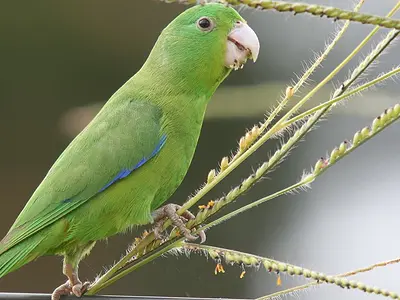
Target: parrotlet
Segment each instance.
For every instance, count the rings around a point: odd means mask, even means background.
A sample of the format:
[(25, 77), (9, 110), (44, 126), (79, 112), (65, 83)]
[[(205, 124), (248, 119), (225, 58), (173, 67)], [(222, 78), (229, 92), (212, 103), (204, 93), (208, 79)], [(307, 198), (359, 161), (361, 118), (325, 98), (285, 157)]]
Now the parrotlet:
[[(257, 36), (242, 17), (232, 8), (222, 4), (210, 3), (195, 6), (185, 11), (173, 20), (162, 32), (141, 69), (113, 94), (98, 114), (61, 154), (31, 197), (0, 244), (0, 278), (43, 255), (64, 255), (63, 272), (69, 280), (53, 291), (52, 300), (58, 300), (61, 295), (74, 294), (80, 298), (89, 285), (80, 281), (78, 275), (78, 263), (89, 253), (97, 241), (125, 231), (131, 226), (145, 224), (169, 218), (187, 239), (195, 239), (176, 213), (179, 206), (174, 204), (161, 205), (171, 196), (181, 183), (187, 172), (195, 151), (208, 102), (217, 88), (232, 71), (241, 68), (248, 59), (257, 60), (260, 46)], [(186, 212), (183, 218), (190, 219), (193, 215)]]

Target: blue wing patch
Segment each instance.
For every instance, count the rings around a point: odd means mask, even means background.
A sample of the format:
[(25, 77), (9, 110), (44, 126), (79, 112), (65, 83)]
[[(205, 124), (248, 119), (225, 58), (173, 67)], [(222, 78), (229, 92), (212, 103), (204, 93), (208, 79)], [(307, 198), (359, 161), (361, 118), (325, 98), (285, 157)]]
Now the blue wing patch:
[(150, 156), (142, 158), (136, 165), (131, 168), (122, 170), (108, 183), (101, 189), (98, 191), (100, 192), (104, 191), (106, 189), (119, 180), (120, 180), (126, 177), (133, 171), (139, 168), (156, 155), (157, 155), (165, 144), (166, 140), (166, 135), (163, 135), (160, 140), (156, 147), (150, 155)]

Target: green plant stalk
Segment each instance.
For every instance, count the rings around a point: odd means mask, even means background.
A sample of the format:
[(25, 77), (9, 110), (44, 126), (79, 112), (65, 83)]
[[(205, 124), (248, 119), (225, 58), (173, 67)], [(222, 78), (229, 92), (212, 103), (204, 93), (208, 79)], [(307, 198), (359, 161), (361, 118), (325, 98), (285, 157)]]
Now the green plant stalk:
[[(399, 299), (400, 297), (397, 293), (387, 291), (381, 288), (369, 286), (361, 282), (347, 280), (343, 277), (326, 275), (325, 274), (282, 262), (268, 258), (238, 251), (219, 247), (189, 243), (183, 243), (182, 248), (189, 251), (200, 252), (200, 251), (211, 257), (219, 265), (221, 266), (223, 259), (227, 265), (231, 265), (235, 264), (241, 266), (244, 272), (245, 267), (253, 267), (257, 268), (262, 264), (268, 272), (285, 273), (289, 275), (296, 275), (317, 280), (317, 281), (338, 286), (342, 288), (357, 289), (368, 293), (372, 293), (395, 299)], [(262, 300), (269, 299), (270, 295), (258, 298), (255, 300)]]
[[(369, 34), (339, 65), (322, 81), (311, 91), (297, 104), (298, 108), (295, 107), (294, 111), (301, 107), (303, 101), (303, 104), (310, 98), (324, 85), (330, 80), (361, 50), (367, 43), (377, 32), (380, 29), (377, 25)], [(394, 15), (396, 11), (400, 10), (400, 0), (392, 9), (388, 14), (387, 17), (390, 17)], [(292, 110), (287, 113), (280, 121), (287, 121), (283, 120), (286, 116), (291, 114)], [(350, 85), (357, 78), (353, 76), (353, 81), (350, 82)], [(287, 127), (289, 124), (289, 122), (281, 122), (283, 123), (287, 123)], [(296, 121), (293, 119), (291, 124)], [(369, 63), (364, 69), (369, 66)], [(277, 129), (280, 127), (276, 125)], [(313, 112), (315, 112), (319, 109), (317, 109)], [(283, 125), (281, 129), (285, 127)], [(299, 120), (302, 118), (300, 118), (296, 120)], [(246, 3), (241, 3), (244, 4)]]
[[(337, 275), (335, 276), (340, 277), (348, 277), (356, 275), (356, 274), (368, 272), (373, 270), (377, 268), (384, 267), (392, 264), (396, 264), (400, 262), (400, 258), (398, 258), (391, 260), (382, 262), (363, 268), (348, 272)], [(298, 286), (280, 291), (265, 296), (261, 299), (267, 300), (268, 299), (275, 299), (284, 295), (290, 294), (295, 292), (307, 289), (311, 287), (316, 286), (322, 283), (322, 282), (315, 281), (309, 283)]]
[[(140, 266), (136, 266), (136, 261), (132, 268), (129, 268), (129, 261), (135, 256), (139, 253), (143, 251), (152, 241), (148, 239), (150, 235), (144, 239), (144, 241), (149, 240), (146, 244), (139, 243), (138, 248), (135, 248), (126, 255), (116, 264), (101, 277), (92, 285), (91, 285), (86, 294), (87, 295), (92, 295), (96, 293), (102, 289), (108, 286), (126, 274), (137, 269), (139, 267), (145, 263), (148, 262), (157, 257), (158, 254), (167, 252), (169, 250), (163, 250), (165, 246), (162, 249), (156, 250), (155, 255), (150, 257), (140, 261)], [(194, 222), (203, 221), (198, 219), (203, 214), (198, 214)], [(180, 238), (176, 243), (182, 242), (184, 238)], [(220, 209), (219, 205), (214, 207), (214, 210)], [(121, 269), (125, 269), (124, 273), (118, 273)], [(191, 220), (188, 224), (188, 226), (192, 225), (193, 223)], [(271, 197), (276, 197), (279, 195), (271, 195)], [(201, 229), (207, 229), (208, 227), (206, 226)], [(282, 195), (286, 191), (281, 191)], [(244, 184), (243, 187), (247, 187)], [(295, 188), (294, 186), (289, 188)], [(229, 194), (228, 193), (227, 198), (228, 198)], [(210, 212), (213, 213), (213, 211)], [(167, 248), (170, 249), (170, 247)]]
[[(218, 183), (223, 179), (232, 171), (242, 162), (259, 148), (263, 144), (276, 132), (280, 129), (282, 123), (287, 120), (290, 116), (306, 103), (318, 90), (328, 82), (351, 60), (361, 49), (376, 32), (378, 29), (374, 29), (370, 35), (339, 65), (322, 81), (300, 101), (292, 108), (266, 133), (258, 140), (245, 152), (236, 160), (231, 164), (228, 167), (225, 171), (218, 174), (215, 178), (210, 184), (206, 184), (196, 195), (187, 201), (179, 212), (181, 213), (192, 206), (210, 190)], [(391, 12), (395, 12), (396, 10), (400, 8), (400, 1)], [(338, 101), (344, 98), (339, 99), (335, 99)], [(346, 97), (350, 95), (349, 93)]]
[[(202, 223), (217, 213), (227, 205), (231, 203), (241, 195), (246, 192), (263, 177), (267, 173), (275, 168), (288, 154), (294, 145), (301, 140), (304, 136), (315, 124), (320, 117), (319, 112), (307, 120), (308, 121), (296, 131), (270, 158), (267, 162), (265, 162), (254, 172), (240, 183), (241, 184), (232, 189), (223, 197), (215, 201), (212, 207), (201, 210), (196, 216), (195, 220), (191, 220), (186, 224), (190, 229)], [(274, 197), (278, 195), (271, 195)]]
[[(95, 293), (101, 289), (106, 287), (117, 280), (122, 277), (126, 274), (136, 269), (148, 261), (153, 259), (158, 256), (157, 251), (154, 257), (152, 256), (143, 260), (139, 266), (135, 265), (130, 270), (130, 268), (119, 274), (114, 277), (114, 273), (126, 265), (129, 260), (139, 252), (137, 249), (125, 257), (121, 260), (108, 271), (105, 275), (109, 276), (103, 276), (88, 290), (87, 295), (91, 295)], [(291, 190), (295, 189), (311, 182), (312, 181), (305, 181), (296, 184), (286, 189), (259, 200), (259, 201), (264, 202), (275, 198), (281, 195), (286, 193)], [(375, 83), (385, 79), (400, 71), (400, 69), (396, 69), (384, 75), (367, 84), (375, 84)], [(337, 98), (331, 100), (339, 101), (341, 99), (349, 96), (349, 92)], [(205, 226), (201, 229), (207, 229), (217, 224), (219, 219), (210, 224), (212, 226)], [(224, 221), (228, 219), (234, 215), (229, 214), (222, 220), (220, 222)], [(351, 92), (357, 92), (363, 89), (363, 85), (358, 88)], [(148, 240), (148, 244), (142, 245), (142, 249), (150, 244), (151, 240)], [(115, 272), (110, 273), (110, 270), (115, 270)], [(257, 200), (255, 206), (257, 205), (258, 201)], [(169, 250), (161, 252), (164, 253)], [(247, 208), (248, 206), (242, 207)], [(322, 108), (316, 109), (318, 110)], [(170, 249), (170, 247), (167, 248)], [(162, 251), (162, 249), (159, 250)]]
[[(279, 12), (292, 12), (296, 14), (308, 13), (312, 15), (321, 17), (325, 16), (328, 18), (334, 18), (334, 20), (347, 20), (364, 24), (368, 24), (391, 29), (400, 29), (400, 20), (377, 16), (375, 15), (366, 14), (340, 9), (338, 8), (312, 4), (288, 2), (284, 1), (254, 0), (219, 0), (218, 2), (233, 5), (243, 5), (262, 10), (275, 10)], [(169, 3), (177, 2), (183, 4), (196, 4), (198, 0), (163, 0)]]
[[(343, 35), (349, 26), (349, 22), (346, 22), (345, 24), (324, 52), (304, 74), (298, 82), (293, 88), (293, 94), (297, 92), (300, 87), (304, 84), (309, 77), (327, 56)], [(182, 213), (186, 206), (189, 208), (199, 201), (202, 197), (232, 171), (235, 167), (241, 163), (235, 163), (239, 156), (235, 155), (235, 159), (231, 162), (227, 170), (225, 170), (219, 174), (211, 183), (207, 183), (195, 196), (188, 200), (182, 208)], [(285, 97), (262, 125), (261, 124), (259, 135), (264, 131), (280, 111), (283, 109), (290, 98), (290, 96), (286, 93)], [(365, 1), (360, 1), (355, 8), (355, 12), (359, 10), (364, 2)], [(252, 153), (257, 150), (258, 146), (255, 150), (247, 149), (251, 152), (248, 156)], [(268, 138), (261, 143), (259, 143), (260, 146), (268, 140)], [(354, 56), (355, 54), (358, 52), (354, 52)]]
[[(280, 149), (276, 151), (269, 161), (264, 163), (254, 173), (244, 180), (242, 181), (240, 185), (230, 190), (226, 196), (217, 200), (215, 204), (211, 209), (207, 208), (198, 214), (195, 220), (190, 221), (188, 225), (190, 227), (194, 225), (202, 223), (208, 218), (215, 214), (226, 205), (234, 201), (238, 197), (249, 189), (266, 173), (272, 169), (287, 155), (290, 150), (315, 124), (318, 120), (330, 110), (331, 105), (320, 110), (316, 113), (299, 129), (295, 133)], [(384, 51), (398, 34), (398, 30), (392, 30), (359, 65), (352, 73), (349, 79), (345, 81), (339, 89), (335, 93), (335, 95), (339, 96), (343, 94), (380, 54)], [(378, 30), (373, 30), (361, 43), (360, 45), (364, 45)], [(391, 15), (396, 11), (393, 8), (389, 15)], [(361, 1), (355, 9), (358, 9), (362, 3)], [(353, 53), (349, 55), (354, 55), (354, 50)], [(379, 29), (378, 27), (374, 29)]]
[[(315, 116), (307, 120), (307, 122), (299, 129), (295, 133), (280, 149), (276, 151), (272, 157), (270, 157), (269, 161), (264, 163), (252, 174), (249, 177), (242, 181), (240, 185), (230, 190), (226, 196), (218, 199), (212, 208), (207, 208), (199, 212), (195, 220), (189, 221), (188, 226), (190, 228), (202, 223), (208, 218), (215, 214), (224, 207), (235, 200), (235, 199), (248, 190), (263, 176), (268, 172), (275, 168), (284, 157), (288, 154), (290, 150), (314, 125), (318, 120), (320, 116), (315, 115)], [(293, 88), (293, 94), (297, 91), (328, 54), (333, 47), (343, 35), (349, 24), (347, 21), (346, 23), (329, 45), (327, 46), (325, 51), (305, 73), (295, 86)], [(354, 9), (359, 11), (364, 1), (360, 1)], [(260, 127), (261, 131), (266, 128), (270, 119), (269, 117), (268, 120)], [(282, 103), (288, 100), (288, 95), (282, 101)], [(280, 105), (274, 112), (278, 109), (284, 106)]]
[[(139, 247), (130, 253), (122, 259), (107, 272), (88, 290), (87, 294), (89, 295), (94, 293), (97, 291), (97, 287), (100, 286), (111, 278), (115, 272), (116, 272), (120, 269), (141, 250), (148, 246), (154, 239), (154, 238), (151, 233)], [(344, 98), (350, 95), (346, 94), (341, 96), (342, 97)], [(338, 101), (343, 98), (336, 98), (331, 100), (337, 100)], [(375, 81), (377, 82), (380, 80), (376, 79)], [(354, 91), (357, 92), (359, 91)]]
[[(154, 240), (154, 235), (155, 234), (151, 233), (139, 243), (139, 245), (124, 257), (116, 264), (109, 270), (97, 281), (91, 287), (87, 293), (88, 295), (96, 292), (96, 288), (101, 286), (108, 280), (113, 276), (113, 274), (123, 267), (126, 263), (139, 253), (148, 247)], [(178, 213), (181, 213), (193, 205), (218, 183), (223, 179), (247, 157), (238, 162), (238, 164), (235, 160), (236, 166), (232, 164), (223, 172), (222, 172), (215, 178), (211, 184), (208, 184), (201, 189), (196, 195), (186, 203)], [(400, 0), (395, 8), (388, 14), (391, 15), (400, 7)], [(171, 222), (167, 221), (164, 225), (164, 229), (170, 226)], [(246, 156), (250, 156), (262, 143), (250, 153)], [(358, 52), (353, 51), (354, 55)], [(193, 204), (189, 203), (192, 199)], [(197, 196), (197, 201), (194, 201)], [(369, 37), (372, 37), (371, 33)], [(362, 48), (358, 47), (360, 49)]]
[[(232, 202), (242, 194), (247, 191), (264, 176), (267, 172), (276, 167), (277, 164), (288, 154), (290, 150), (297, 142), (303, 138), (306, 133), (310, 130), (323, 115), (327, 113), (331, 106), (331, 105), (320, 110), (307, 120), (307, 122), (297, 130), (293, 136), (278, 150), (274, 154), (269, 161), (264, 163), (252, 174), (249, 177), (242, 181), (240, 185), (230, 190), (226, 196), (217, 200), (211, 208), (207, 208), (199, 212), (194, 220), (190, 220), (187, 225), (191, 228), (202, 223), (209, 218), (214, 215), (227, 205)], [(340, 89), (339, 94), (343, 92), (366, 68), (357, 68), (359, 72), (353, 72), (353, 76), (347, 81), (347, 85)], [(364, 63), (370, 64), (376, 56), (372, 55), (363, 62)], [(384, 44), (387, 46), (389, 42)]]
[(93, 295), (112, 284), (118, 280), (125, 276), (129, 273), (139, 268), (157, 258), (163, 254), (179, 246), (184, 240), (183, 236), (181, 238), (170, 241), (165, 244), (163, 248), (156, 249), (156, 250), (150, 253), (145, 255), (136, 261), (135, 260), (135, 264), (125, 264), (130, 267), (120, 269), (118, 273), (109, 278), (105, 281), (99, 282), (95, 282), (95, 284), (91, 286), (85, 294), (86, 295)]
[[(389, 45), (393, 40), (399, 36), (400, 31), (395, 30), (391, 30), (387, 35), (377, 46), (352, 73), (349, 79), (345, 81), (342, 85), (334, 94), (336, 97), (342, 95), (355, 81), (370, 65), (371, 63), (375, 61), (378, 57)], [(282, 124), (282, 128), (286, 128), (286, 127), (291, 125), (298, 121), (304, 117), (314, 112), (319, 109), (314, 110), (314, 107), (307, 112), (302, 113), (302, 114), (290, 119)], [(326, 106), (325, 108), (331, 108), (327, 106)], [(371, 37), (367, 37), (368, 39)], [(367, 40), (365, 39), (363, 42)]]
[[(318, 57), (314, 62), (311, 67), (306, 70), (302, 76), (292, 88), (291, 93), (286, 92), (284, 97), (277, 106), (268, 117), (266, 121), (260, 126), (260, 134), (270, 125), (277, 115), (281, 112), (288, 102), (293, 96), (303, 85), (308, 79), (311, 75), (327, 56), (336, 45), (339, 40), (341, 39), (348, 28), (350, 24), (350, 21), (346, 21), (344, 25), (336, 35), (329, 45), (325, 48), (324, 52), (320, 55)], [(354, 9), (355, 12), (358, 12), (365, 0), (361, 0)]]
[[(293, 107), (277, 122), (246, 151), (229, 165), (225, 170), (221, 172), (216, 176), (212, 182), (208, 183), (202, 188), (200, 189), (198, 193), (187, 201), (178, 212), (178, 214), (182, 214), (186, 210), (187, 210), (200, 200), (204, 196), (216, 185), (224, 179), (228, 175), (238, 166), (261, 146), (276, 132), (277, 132), (281, 125), (286, 120), (309, 100), (315, 93), (338, 73), (351, 59), (361, 48), (361, 46), (357, 52), (353, 51), (353, 56), (349, 55), (344, 61), (310, 92), (300, 101)], [(164, 226), (164, 229), (170, 225), (170, 222), (167, 221)], [(400, 0), (399, 5), (400, 7)]]
[[(230, 191), (227, 196), (220, 199), (217, 202), (211, 209), (207, 209), (198, 214), (199, 218), (190, 221), (188, 225), (191, 226), (202, 223), (203, 221), (216, 213), (226, 205), (230, 203), (245, 192), (261, 178), (264, 174), (272, 169), (287, 155), (290, 150), (316, 123), (320, 118), (328, 112), (332, 105), (330, 104), (315, 110), (316, 112), (283, 146), (278, 150), (275, 153), (268, 162), (262, 165), (250, 176), (247, 179), (243, 180), (241, 184)], [(359, 87), (359, 90), (354, 90), (349, 93), (345, 94), (344, 93), (347, 89), (366, 69), (383, 51), (397, 35), (399, 31), (393, 30), (387, 36), (365, 59), (352, 73), (351, 77), (347, 80), (345, 82), (341, 88), (334, 93), (339, 96), (333, 100), (338, 101), (347, 97), (356, 92), (368, 87), (372, 83), (368, 83), (364, 86)], [(382, 80), (387, 79), (382, 76)], [(295, 120), (295, 121), (300, 120), (300, 118)], [(381, 79), (375, 79), (378, 81)]]
[(280, 125), (284, 128), (320, 110), (325, 108), (330, 107), (334, 104), (338, 103), (338, 102), (355, 94), (371, 87), (376, 84), (381, 82), (393, 76), (394, 76), (400, 72), (400, 67), (392, 70), (380, 76), (375, 79), (364, 84), (348, 92), (314, 107), (308, 110), (285, 122)]
[[(178, 210), (178, 214), (182, 214), (186, 210), (187, 210), (199, 201), (204, 196), (216, 185), (220, 182), (262, 145), (274, 134), (279, 130), (280, 124), (288, 118), (304, 104), (310, 98), (316, 93), (316, 91), (336, 75), (362, 48), (372, 37), (380, 27), (376, 27), (352, 52), (341, 64), (324, 79), (322, 85), (322, 82), (298, 103), (267, 132), (259, 139), (246, 151), (228, 166), (228, 168), (218, 174), (212, 182), (208, 183), (204, 186)], [(392, 16), (400, 7), (400, 0), (393, 9), (389, 12), (388, 16)], [(163, 227), (165, 229), (172, 223), (168, 220)]]
[[(349, 80), (348, 80), (343, 84), (343, 88), (335, 93), (336, 96), (343, 94), (346, 89), (358, 78), (360, 74), (364, 72), (367, 67), (372, 63), (393, 40), (396, 36), (397, 37), (399, 32), (393, 29), (387, 36), (382, 43), (380, 43), (372, 53), (366, 57), (364, 61), (354, 70)], [(371, 39), (377, 32), (380, 28), (377, 25), (368, 35), (348, 56), (342, 63), (342, 65), (346, 61), (350, 61)], [(302, 118), (293, 118), (285, 122), (280, 128), (276, 130), (277, 132), (301, 119)], [(387, 17), (392, 17), (400, 8), (400, 0), (387, 15)], [(356, 6), (355, 11), (359, 11), (358, 10), (363, 2), (361, 2)], [(328, 110), (321, 114), (321, 118)], [(264, 124), (261, 126), (264, 127)]]
[[(173, 238), (166, 243), (167, 244), (162, 244), (162, 248), (155, 249), (153, 252), (146, 254), (138, 260), (129, 261), (151, 243), (146, 243), (146, 246), (141, 245), (141, 249), (135, 248), (130, 252), (114, 266), (109, 270), (114, 269), (116, 265), (122, 265), (119, 267), (112, 273), (106, 272), (110, 275), (106, 277), (104, 275), (98, 280), (91, 285), (85, 295), (93, 295), (103, 289), (110, 285), (124, 276), (129, 273), (135, 270), (141, 266), (151, 261), (172, 249), (177, 247), (184, 241), (184, 237), (176, 238), (178, 237), (173, 237)], [(301, 186), (302, 183), (298, 183), (274, 194), (269, 196), (272, 199), (277, 197)], [(200, 230), (205, 230), (210, 228), (216, 225), (215, 223), (210, 223), (195, 231), (194, 234), (199, 233)], [(146, 240), (150, 235), (143, 239)]]
[[(127, 274), (146, 264), (160, 256), (175, 248), (180, 247), (184, 241), (184, 236), (179, 238), (174, 238), (168, 242), (168, 246), (157, 249), (153, 252), (147, 254), (143, 256), (140, 260), (136, 261), (127, 262), (125, 266), (122, 271), (107, 280), (107, 281), (99, 283), (97, 282), (92, 286), (91, 286), (86, 295), (92, 295), (115, 282)], [(276, 197), (300, 186), (300, 184), (296, 184), (286, 189), (274, 194)], [(209, 229), (218, 223), (212, 222), (195, 231), (196, 234), (201, 230)]]
[[(312, 173), (303, 177), (300, 181), (271, 195), (260, 199), (223, 216), (205, 225), (194, 232), (197, 233), (201, 230), (206, 230), (239, 214), (277, 197), (295, 190), (301, 188), (305, 187), (312, 183), (315, 179), (338, 161), (372, 138), (400, 118), (400, 106), (399, 104), (394, 107), (385, 111), (380, 117), (375, 119), (370, 129), (365, 128), (359, 132), (356, 133), (353, 139), (353, 145), (349, 148), (344, 148), (348, 146), (342, 144), (331, 153), (329, 160), (318, 161)], [(185, 239), (181, 237), (172, 240), (168, 242), (163, 246), (145, 255), (137, 261), (131, 261), (127, 260), (124, 268), (116, 275), (112, 274), (107, 280), (99, 281), (95, 282), (90, 288), (87, 294), (92, 295), (134, 270), (176, 247)], [(137, 249), (133, 249), (132, 253), (138, 253)]]
[[(378, 30), (380, 28), (376, 27), (352, 52), (342, 63), (338, 66), (321, 82), (300, 101), (266, 133), (258, 140), (246, 151), (228, 166), (228, 168), (218, 174), (212, 182), (208, 183), (202, 188), (191, 198), (186, 202), (178, 212), (178, 214), (182, 214), (186, 210), (187, 210), (200, 200), (204, 196), (216, 185), (220, 182), (248, 157), (253, 153), (271, 137), (275, 133), (280, 130), (281, 123), (285, 121), (304, 104), (323, 86), (330, 80), (352, 59)], [(400, 0), (389, 14), (389, 16), (393, 15), (400, 7)], [(168, 220), (163, 227), (165, 229), (172, 224)]]
[[(366, 58), (353, 72), (351, 77), (345, 82), (337, 94), (343, 93), (356, 79), (382, 52), (390, 43), (397, 36), (398, 32), (392, 31), (388, 35)], [(313, 118), (318, 119), (330, 108), (328, 107), (323, 110), (321, 110), (312, 117)], [(233, 189), (230, 193), (229, 192), (227, 198), (231, 192), (234, 193), (236, 192), (237, 196), (245, 191), (240, 191), (241, 187)], [(267, 198), (272, 199), (279, 195), (284, 193), (277, 193), (272, 195)], [(288, 188), (290, 190), (292, 188), (296, 188), (300, 187), (296, 185)], [(242, 184), (245, 186), (246, 179)], [(256, 174), (260, 171), (258, 170), (254, 173)], [(255, 180), (257, 180), (259, 176), (256, 176)], [(309, 183), (308, 179), (305, 184)], [(205, 230), (205, 227), (201, 228)], [(249, 177), (247, 180), (251, 179)], [(285, 192), (284, 190), (280, 192)], [(312, 122), (313, 125), (315, 122)]]
[[(271, 195), (269, 195), (258, 200), (250, 203), (231, 212), (205, 225), (201, 229), (205, 230), (225, 221), (270, 200), (293, 191), (299, 188), (305, 188), (315, 180), (319, 176), (337, 162), (352, 152), (360, 146), (378, 134), (384, 129), (392, 124), (400, 118), (400, 105), (398, 104), (393, 108), (388, 110), (379, 117), (375, 119), (372, 124), (371, 129), (365, 128), (354, 135), (353, 142), (350, 148), (346, 148), (346, 143), (342, 143), (339, 147), (333, 150), (329, 159), (323, 161), (319, 160), (311, 174), (305, 176), (298, 182)], [(395, 114), (392, 116), (388, 117), (389, 114)]]
[(126, 265), (127, 265), (130, 260), (134, 259), (134, 257), (140, 253), (143, 253), (151, 243), (155, 241), (154, 233), (151, 233), (143, 239), (141, 241), (135, 248), (130, 251), (115, 264), (104, 274), (89, 286), (88, 290), (85, 293), (85, 295), (93, 295), (102, 289), (108, 286), (112, 283), (116, 281), (112, 279), (115, 274)]
[[(212, 182), (208, 183), (202, 188), (191, 198), (186, 202), (178, 212), (178, 214), (182, 214), (186, 210), (187, 210), (200, 200), (204, 196), (216, 185), (220, 182), (248, 157), (253, 153), (271, 137), (275, 133), (280, 130), (281, 124), (285, 121), (302, 106), (324, 85), (330, 80), (352, 59), (378, 30), (380, 28), (376, 27), (367, 37), (364, 41), (360, 43), (344, 61), (338, 66), (331, 73), (300, 101), (266, 133), (258, 140), (246, 151), (228, 166), (228, 168), (218, 174)], [(400, 8), (400, 0), (389, 14), (392, 15)], [(165, 229), (172, 224), (168, 220), (163, 227)]]
[[(247, 134), (241, 138), (244, 139), (244, 144), (242, 148), (239, 141), (239, 147), (232, 159), (230, 163), (233, 161), (252, 145), (255, 140), (265, 131), (275, 118), (286, 106), (289, 101), (302, 86), (306, 83), (309, 78), (325, 59), (338, 42), (343, 36), (350, 24), (350, 21), (346, 21), (342, 27), (336, 34), (334, 38), (319, 56), (315, 59), (313, 64), (308, 68), (298, 80), (294, 86), (288, 86), (285, 92), (284, 96), (278, 104), (272, 111), (271, 113), (267, 114), (267, 117), (263, 123), (258, 127), (257, 125), (258, 130), (255, 134), (252, 130), (251, 132), (252, 135), (249, 141), (247, 138)], [(354, 11), (359, 11), (365, 0), (360, 0), (358, 4), (355, 6)]]

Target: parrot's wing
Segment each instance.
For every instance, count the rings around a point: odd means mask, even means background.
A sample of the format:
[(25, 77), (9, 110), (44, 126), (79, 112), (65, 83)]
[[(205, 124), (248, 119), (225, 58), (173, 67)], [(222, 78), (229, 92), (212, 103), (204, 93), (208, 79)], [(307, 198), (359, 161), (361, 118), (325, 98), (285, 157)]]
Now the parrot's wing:
[(20, 242), (60, 219), (98, 194), (115, 185), (159, 153), (164, 145), (167, 137), (162, 133), (161, 125), (162, 113), (160, 109), (150, 103), (142, 101), (126, 101), (108, 103), (90, 124), (74, 139), (57, 160), (24, 208), (6, 236), (0, 243), (0, 254), (6, 251)]

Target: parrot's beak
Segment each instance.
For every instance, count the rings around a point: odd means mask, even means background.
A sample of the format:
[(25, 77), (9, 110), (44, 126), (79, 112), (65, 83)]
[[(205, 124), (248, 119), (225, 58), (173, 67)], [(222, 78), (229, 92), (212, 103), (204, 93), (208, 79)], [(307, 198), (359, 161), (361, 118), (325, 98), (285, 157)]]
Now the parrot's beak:
[(228, 68), (234, 69), (236, 70), (243, 67), (249, 57), (251, 59), (255, 62), (258, 57), (260, 46), (258, 38), (256, 34), (246, 23), (238, 21), (235, 26), (228, 35), (227, 42), (227, 47), (225, 59), (225, 66)]

